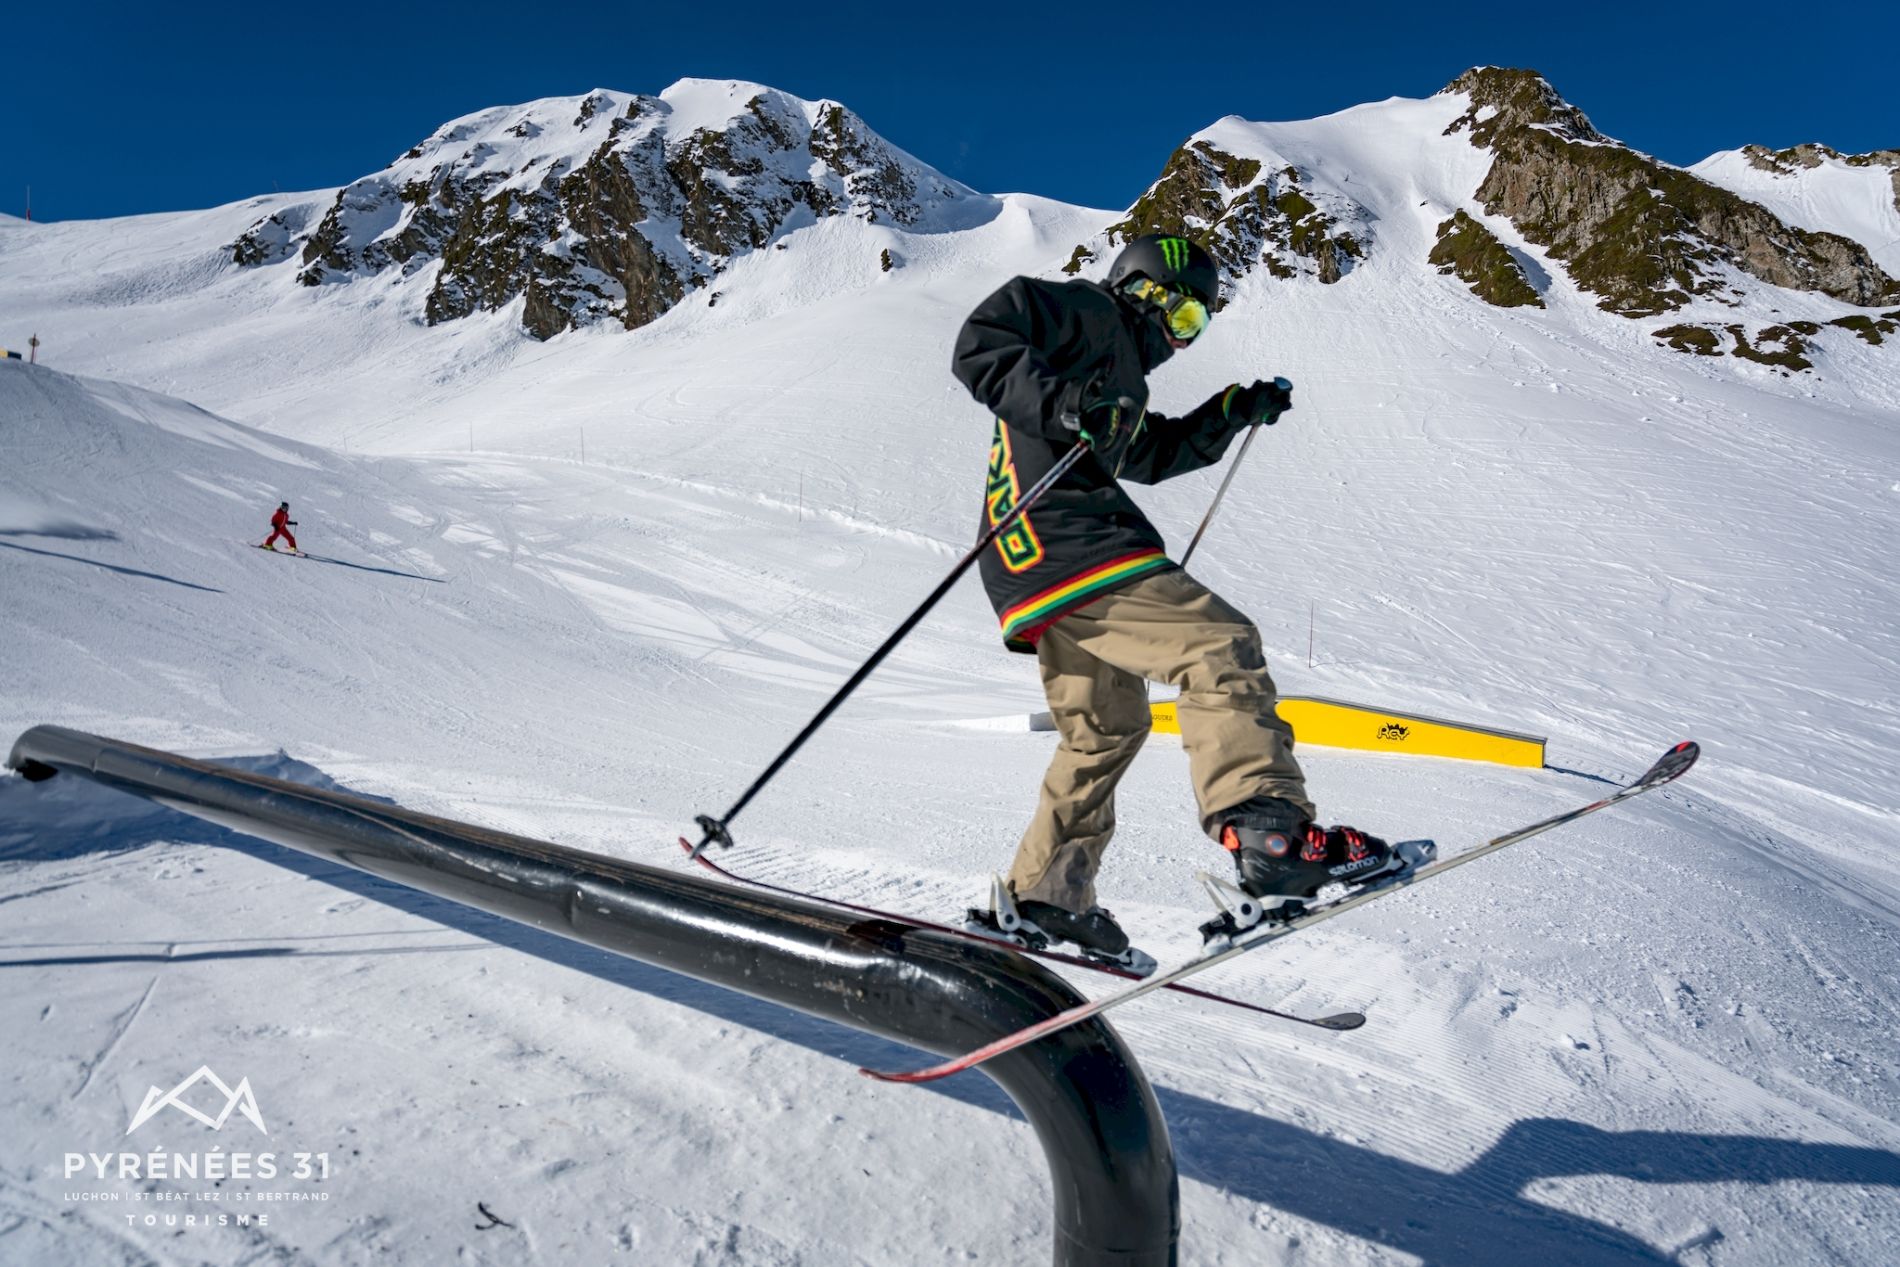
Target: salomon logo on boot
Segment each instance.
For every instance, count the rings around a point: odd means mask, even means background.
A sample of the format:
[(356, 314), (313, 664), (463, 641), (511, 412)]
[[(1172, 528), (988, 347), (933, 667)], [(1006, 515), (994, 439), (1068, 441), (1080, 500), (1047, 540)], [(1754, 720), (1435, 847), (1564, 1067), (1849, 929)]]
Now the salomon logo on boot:
[[(1223, 826), (1219, 842), (1234, 856), (1240, 890), (1257, 899), (1305, 900), (1330, 882), (1360, 883), (1402, 866), (1387, 843), (1350, 827), (1323, 828), (1308, 822), (1295, 833), (1260, 826), (1252, 814), (1236, 817)], [(1299, 848), (1294, 850), (1293, 839), (1298, 838)]]

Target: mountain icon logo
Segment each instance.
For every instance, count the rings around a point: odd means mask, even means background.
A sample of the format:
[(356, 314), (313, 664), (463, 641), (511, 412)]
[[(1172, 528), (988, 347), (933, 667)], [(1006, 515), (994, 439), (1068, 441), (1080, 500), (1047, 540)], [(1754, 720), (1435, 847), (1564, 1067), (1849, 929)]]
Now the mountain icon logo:
[[(128, 1136), (164, 1108), (169, 1106), (216, 1130), (220, 1130), (235, 1110), (262, 1133), (269, 1135), (247, 1077), (240, 1080), (233, 1089), (207, 1066), (200, 1066), (198, 1070), (169, 1091), (162, 1091), (156, 1086), (151, 1087), (126, 1132)], [(184, 1095), (201, 1083), (207, 1083), (225, 1097), (222, 1109), (214, 1118), (187, 1101)]]

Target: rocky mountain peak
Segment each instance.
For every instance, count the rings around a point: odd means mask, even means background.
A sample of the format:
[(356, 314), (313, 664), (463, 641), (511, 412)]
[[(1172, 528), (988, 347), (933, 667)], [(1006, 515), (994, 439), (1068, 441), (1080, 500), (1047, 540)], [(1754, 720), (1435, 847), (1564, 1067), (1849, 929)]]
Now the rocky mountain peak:
[(537, 338), (610, 319), (630, 328), (646, 324), (726, 269), (740, 255), (764, 248), (784, 232), (823, 217), (848, 216), (873, 224), (924, 226), (942, 211), (981, 197), (891, 146), (841, 103), (808, 101), (746, 81), (688, 80), (654, 97), (603, 90), (482, 111), (448, 123), (383, 169), (345, 186), (313, 229), (287, 212), (258, 221), (230, 247), (234, 261), (248, 267), (297, 259), (303, 285), (345, 284), (393, 269), (429, 281), (425, 316), (432, 325), (524, 299), (523, 328)]
[(1063, 271), (1076, 274), (1093, 261), (1108, 258), (1129, 240), (1147, 233), (1184, 233), (1206, 244), (1220, 261), (1224, 296), (1243, 278), (1259, 269), (1284, 280), (1307, 275), (1327, 284), (1337, 282), (1366, 257), (1373, 217), (1364, 207), (1327, 182), (1225, 126), (1222, 122), (1190, 139), (1171, 155), (1160, 176), (1122, 218), (1091, 240), (1076, 247)]
[(1539, 127), (1568, 140), (1605, 144), (1609, 139), (1597, 131), (1583, 112), (1563, 99), (1542, 75), (1532, 70), (1484, 67), (1467, 70), (1438, 94), (1464, 94), (1470, 100), (1470, 109), (1447, 128), (1447, 135), (1470, 128), (1474, 145), (1490, 147), (1502, 131)]
[(1675, 311), (1699, 299), (1732, 305), (1747, 293), (1740, 283), (1750, 278), (1786, 289), (1813, 291), (1850, 304), (1868, 306), (1900, 300), (1900, 283), (1882, 271), (1863, 246), (1844, 237), (1790, 227), (1766, 208), (1604, 136), (1535, 72), (1484, 67), (1467, 72), (1442, 91), (1467, 94), (1471, 107), (1448, 127), (1447, 135), (1466, 131), (1473, 146), (1490, 151), (1493, 163), (1475, 195), (1487, 214), (1507, 216), (1526, 240), (1545, 248), (1605, 310), (1635, 319)]

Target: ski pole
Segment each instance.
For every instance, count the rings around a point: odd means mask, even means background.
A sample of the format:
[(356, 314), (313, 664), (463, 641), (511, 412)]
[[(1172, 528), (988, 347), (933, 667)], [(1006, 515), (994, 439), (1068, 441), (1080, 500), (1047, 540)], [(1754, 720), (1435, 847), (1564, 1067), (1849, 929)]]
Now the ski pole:
[[(1184, 567), (1207, 529), (1219, 505), (1245, 456), (1247, 450), (1262, 424), (1254, 423), (1250, 428), (1234, 460), (1231, 464), (1194, 536), (1179, 562)], [(1285, 391), (1290, 391), (1292, 385), (1283, 378), (1276, 378), (1274, 383)]]
[(1260, 429), (1260, 424), (1253, 424), (1249, 429), (1234, 460), (1230, 465), (1209, 507), (1188, 546), (1179, 562), (1184, 569), (1211, 522), (1217, 508), (1228, 489), (1250, 445)]
[(728, 849), (733, 843), (728, 824), (775, 775), (857, 687), (940, 600), (986, 548), (1023, 516), (1090, 448), (1088, 441), (1078, 441), (1006, 514), (992, 526), (925, 599), (867, 659), (720, 818), (702, 814), (694, 819), (704, 834), (689, 856), (697, 859), (711, 843)]

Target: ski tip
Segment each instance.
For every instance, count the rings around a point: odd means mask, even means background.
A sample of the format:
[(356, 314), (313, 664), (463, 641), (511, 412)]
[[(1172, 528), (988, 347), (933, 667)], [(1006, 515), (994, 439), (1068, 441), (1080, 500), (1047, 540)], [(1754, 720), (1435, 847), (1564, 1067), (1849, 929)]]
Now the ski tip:
[(1365, 1025), (1367, 1019), (1363, 1013), (1355, 1012), (1344, 1012), (1311, 1019), (1311, 1024), (1330, 1030), (1344, 1032), (1358, 1029)]
[(1665, 752), (1637, 782), (1637, 786), (1651, 786), (1675, 779), (1692, 767), (1698, 759), (1700, 752), (1699, 745), (1692, 741), (1683, 741)]

